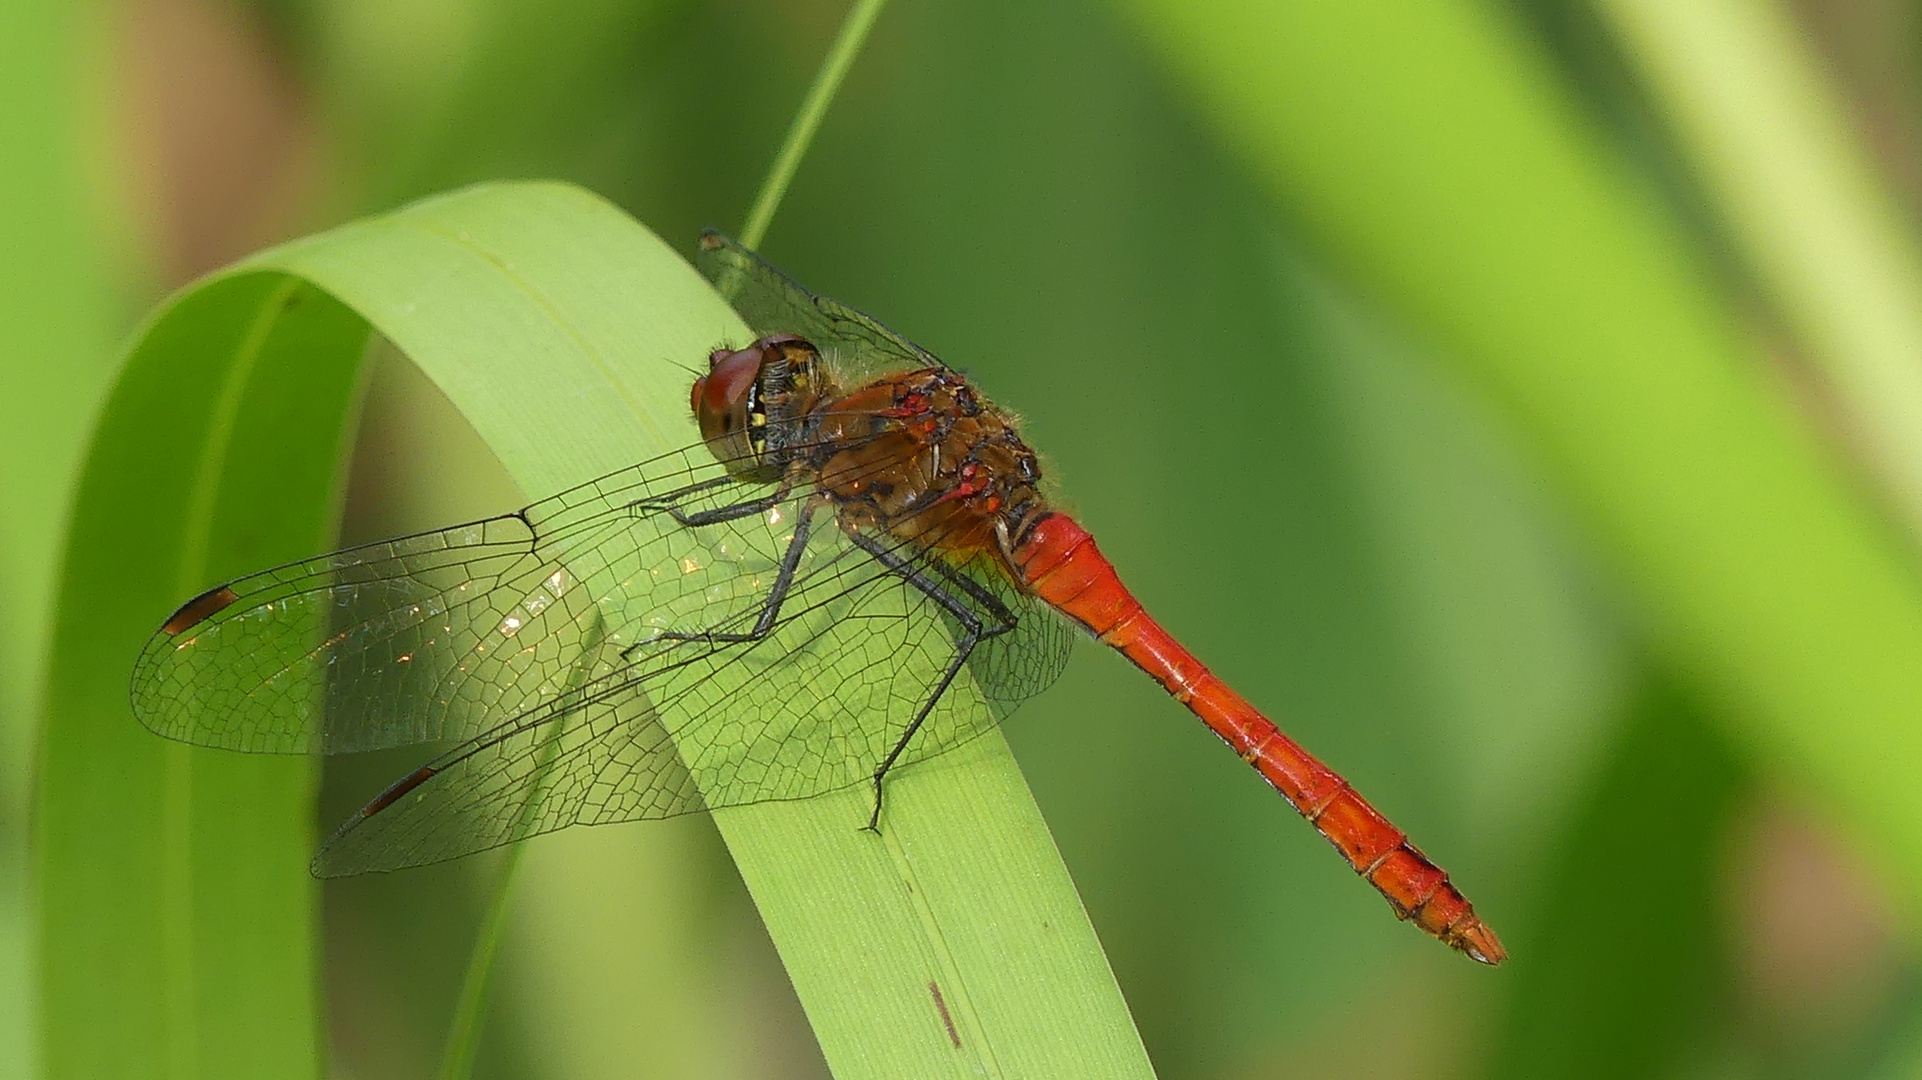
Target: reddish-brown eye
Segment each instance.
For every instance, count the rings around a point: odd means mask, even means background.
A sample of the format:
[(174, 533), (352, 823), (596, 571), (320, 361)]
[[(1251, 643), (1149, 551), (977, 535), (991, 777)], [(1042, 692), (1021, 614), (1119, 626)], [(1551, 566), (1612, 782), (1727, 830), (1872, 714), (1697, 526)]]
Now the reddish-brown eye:
[(702, 376), (695, 380), (692, 387), (690, 403), (690, 411), (698, 416), (701, 411), (701, 404), (706, 377)]
[(717, 413), (729, 412), (746, 398), (759, 372), (762, 357), (759, 350), (743, 350), (731, 354), (717, 362), (704, 381), (704, 406)]
[(712, 440), (746, 424), (745, 410), (747, 401), (760, 372), (762, 353), (760, 349), (748, 349), (718, 355), (713, 358), (711, 371), (697, 383), (697, 392), (693, 404), (704, 439)]

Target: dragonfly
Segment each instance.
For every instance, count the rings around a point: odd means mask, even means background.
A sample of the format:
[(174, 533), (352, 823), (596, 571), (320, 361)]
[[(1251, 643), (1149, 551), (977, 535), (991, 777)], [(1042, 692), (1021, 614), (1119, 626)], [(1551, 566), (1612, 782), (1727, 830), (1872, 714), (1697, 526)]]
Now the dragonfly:
[(1350, 785), (1226, 685), (1145, 611), (1085, 529), (1048, 499), (1038, 458), (1014, 422), (963, 375), (866, 314), (808, 291), (746, 247), (712, 230), (702, 233), (696, 261), (759, 337), (742, 348), (716, 347), (689, 394), (700, 443), (610, 474), (499, 517), (339, 551), (220, 584), (181, 604), (148, 640), (131, 675), (132, 711), (155, 734), (193, 744), (259, 753), (340, 754), (410, 745), (446, 748), (370, 800), (322, 845), (311, 867), (322, 878), (435, 863), (572, 825), (649, 819), (869, 786), (874, 806), (865, 828), (880, 829), (887, 778), (984, 733), (1059, 676), (1076, 636), (1091, 635), (1145, 672), (1248, 763), (1406, 920), (1473, 959), (1493, 966), (1507, 957), (1499, 940), (1445, 873)]

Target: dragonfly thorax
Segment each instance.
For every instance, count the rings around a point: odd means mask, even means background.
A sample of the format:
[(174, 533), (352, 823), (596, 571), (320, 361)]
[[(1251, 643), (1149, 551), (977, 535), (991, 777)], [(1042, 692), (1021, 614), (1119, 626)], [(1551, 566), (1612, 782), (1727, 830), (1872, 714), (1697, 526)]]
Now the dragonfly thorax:
[(1013, 417), (984, 400), (960, 374), (943, 366), (883, 377), (817, 407), (809, 437), (817, 446), (815, 480), (821, 492), (835, 504), (843, 526), (887, 532), (903, 540), (963, 558), (988, 551), (1004, 558), (1048, 508), (1038, 489), (1041, 473), (1037, 456), (1018, 435)]

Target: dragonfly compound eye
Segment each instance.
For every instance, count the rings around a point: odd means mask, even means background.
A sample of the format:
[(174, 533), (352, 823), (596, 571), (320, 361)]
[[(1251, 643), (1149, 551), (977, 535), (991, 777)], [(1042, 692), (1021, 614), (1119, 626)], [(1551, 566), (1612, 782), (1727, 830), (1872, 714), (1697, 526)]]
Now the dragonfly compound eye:
[(734, 472), (757, 472), (765, 445), (765, 416), (758, 416), (762, 405), (758, 387), (766, 351), (759, 346), (737, 351), (718, 350), (710, 357), (711, 371), (695, 382), (690, 401), (704, 440), (712, 452)]
[(723, 354), (717, 351), (709, 374), (696, 381), (692, 404), (704, 437), (710, 440), (744, 424), (746, 409), (760, 370), (762, 354), (757, 348)]

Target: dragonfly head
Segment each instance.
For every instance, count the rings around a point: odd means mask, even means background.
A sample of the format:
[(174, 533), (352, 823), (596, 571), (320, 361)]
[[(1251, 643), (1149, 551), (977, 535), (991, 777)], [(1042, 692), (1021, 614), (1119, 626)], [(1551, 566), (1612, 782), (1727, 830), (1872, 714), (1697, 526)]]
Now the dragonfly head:
[(709, 357), (710, 372), (694, 381), (690, 403), (705, 443), (732, 474), (746, 480), (769, 481), (778, 479), (786, 464), (784, 450), (796, 425), (815, 395), (815, 372), (819, 355), (813, 345), (795, 334), (777, 334), (764, 337), (742, 350), (715, 349)]

